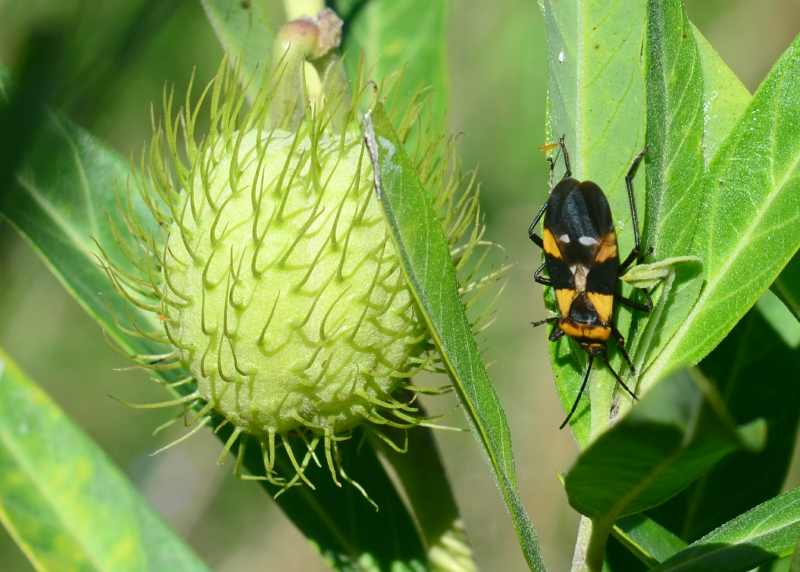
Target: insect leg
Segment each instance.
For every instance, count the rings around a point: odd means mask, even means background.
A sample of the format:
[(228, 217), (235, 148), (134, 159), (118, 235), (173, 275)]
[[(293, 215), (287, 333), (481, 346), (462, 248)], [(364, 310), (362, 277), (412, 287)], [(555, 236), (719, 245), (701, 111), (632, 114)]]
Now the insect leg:
[(631, 309), (641, 311), (647, 313), (651, 312), (653, 307), (652, 299), (649, 292), (645, 290), (645, 294), (647, 299), (644, 304), (634, 301), (619, 294), (615, 295), (615, 299), (621, 304)]
[(618, 374), (612, 367), (610, 363), (606, 354), (602, 354), (602, 357), (609, 370), (612, 373), (616, 380), (634, 400), (639, 400), (636, 396), (633, 391), (631, 391)]
[(636, 370), (628, 353), (625, 347), (625, 342), (624, 338), (617, 328), (612, 324), (612, 332), (617, 342), (618, 347), (624, 359), (627, 363), (631, 371), (635, 376)]
[(563, 135), (559, 139), (559, 143), (560, 151), (563, 157), (565, 165), (565, 172), (562, 178), (566, 178), (571, 177), (571, 166), (569, 157), (567, 149), (565, 143), (565, 135), (561, 134)]
[(553, 330), (548, 337), (549, 341), (553, 342), (557, 341), (565, 335), (565, 332), (558, 326), (556, 326)]
[(535, 282), (541, 284), (545, 286), (552, 286), (552, 283), (549, 277), (543, 276), (542, 273), (545, 268), (545, 263), (542, 264), (535, 272), (533, 277)]
[(564, 420), (559, 427), (559, 429), (562, 429), (566, 426), (576, 410), (589, 378), (592, 367), (594, 356), (593, 354), (589, 354), (589, 359), (587, 369), (582, 383), (577, 396), (568, 414)]
[(538, 246), (543, 249), (543, 242), (542, 238), (535, 233), (536, 228), (538, 224), (545, 212), (547, 208), (547, 202), (545, 202), (538, 212), (534, 217), (528, 229), (528, 233), (529, 239), (533, 242)]
[(641, 162), (645, 154), (645, 150), (642, 150), (634, 159), (625, 177), (625, 181), (629, 202), (634, 240), (634, 247), (620, 267), (620, 274), (624, 273), (628, 266), (635, 260), (638, 262), (642, 261), (638, 219), (633, 186), (633, 182)]

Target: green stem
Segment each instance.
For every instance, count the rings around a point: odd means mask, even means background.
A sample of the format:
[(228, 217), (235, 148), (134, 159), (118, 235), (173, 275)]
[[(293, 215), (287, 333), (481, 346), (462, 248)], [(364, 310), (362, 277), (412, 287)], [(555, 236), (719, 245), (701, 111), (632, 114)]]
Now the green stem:
[(571, 572), (585, 572), (586, 568), (586, 556), (592, 529), (592, 521), (587, 517), (582, 515), (580, 518), (571, 567)]
[(603, 567), (606, 545), (612, 529), (612, 525), (598, 520), (591, 521), (591, 531), (589, 539), (588, 547), (586, 551), (586, 566), (590, 572), (601, 572)]
[(312, 17), (316, 15), (325, 8), (325, 4), (324, 0), (284, 0), (284, 6), (287, 18), (287, 21), (289, 21), (304, 17)]

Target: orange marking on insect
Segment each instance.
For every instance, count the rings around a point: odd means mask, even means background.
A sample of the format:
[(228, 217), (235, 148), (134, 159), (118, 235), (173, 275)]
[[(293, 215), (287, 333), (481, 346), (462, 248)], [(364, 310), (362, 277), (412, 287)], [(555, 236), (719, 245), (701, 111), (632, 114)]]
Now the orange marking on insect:
[(606, 341), (610, 338), (611, 332), (611, 328), (607, 326), (586, 326), (578, 324), (569, 320), (562, 320), (559, 325), (562, 330), (570, 337), (594, 340), (599, 341)]
[(543, 246), (545, 253), (553, 257), (558, 259), (562, 259), (561, 253), (555, 238), (551, 231), (545, 227), (544, 231), (543, 242)]
[(612, 316), (614, 299), (613, 295), (596, 293), (597, 292), (587, 292), (587, 296), (594, 307), (601, 322), (604, 323), (609, 323)]
[(568, 316), (570, 311), (571, 304), (576, 296), (576, 290), (567, 288), (565, 289), (556, 289), (555, 292), (558, 305), (561, 316)]
[(594, 259), (596, 263), (601, 263), (609, 259), (616, 257), (618, 252), (617, 245), (616, 235), (614, 232), (610, 232), (601, 237), (600, 243), (595, 254)]

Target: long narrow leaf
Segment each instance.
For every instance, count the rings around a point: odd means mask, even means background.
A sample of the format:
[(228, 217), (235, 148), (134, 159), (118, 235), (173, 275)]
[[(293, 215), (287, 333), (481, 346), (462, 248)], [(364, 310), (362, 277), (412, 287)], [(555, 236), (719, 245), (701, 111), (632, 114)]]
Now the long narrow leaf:
[(686, 547), (686, 543), (653, 520), (641, 515), (635, 515), (621, 519), (615, 525), (611, 533), (640, 560), (650, 567), (654, 566), (666, 560)]
[(659, 572), (703, 572), (711, 570), (718, 572), (737, 572), (750, 570), (765, 562), (792, 555), (800, 537), (800, 489), (796, 488), (764, 503), (720, 527), (689, 546), (656, 569)]
[(543, 567), (535, 532), (519, 497), (510, 435), (505, 415), (487, 373), (458, 293), (457, 279), (446, 240), (427, 193), (421, 186), (415, 171), (381, 105), (377, 104), (365, 120), (365, 134), (376, 177), (376, 192), (381, 202), (402, 266), (420, 310), (461, 399), (464, 411), (491, 464), (496, 481), (512, 517), (521, 547), (530, 567), (542, 571)]
[[(698, 218), (696, 214), (703, 198), (704, 190), (701, 185), (704, 172), (704, 162), (702, 146), (704, 115), (704, 85), (700, 55), (681, 0), (649, 0), (648, 5), (646, 43), (647, 67), (647, 194), (643, 242), (650, 255), (657, 260), (690, 255)], [(690, 267), (684, 264), (675, 267), (675, 274), (662, 282), (657, 294), (658, 303), (634, 342), (634, 363), (640, 371), (667, 342), (689, 312), (698, 296), (703, 282), (700, 263)]]
[(209, 570), (159, 518), (95, 443), (75, 427), (55, 403), (20, 371), (0, 348), (0, 521), (37, 570), (185, 571), (198, 572)]
[(797, 319), (800, 320), (800, 255), (796, 254), (779, 276), (774, 283), (772, 287), (773, 292), (778, 296)]
[(239, 67), (243, 78), (249, 89), (248, 93), (249, 97), (257, 92), (260, 82), (266, 72), (265, 67), (271, 65), (273, 43), (276, 27), (275, 22), (269, 19), (263, 3), (255, 1), (244, 2), (227, 0), (201, 0), (205, 13), (226, 53)]
[(692, 24), (692, 30), (700, 58), (703, 78), (703, 111), (704, 121), (703, 149), (706, 163), (710, 162), (720, 146), (744, 113), (752, 96), (736, 75), (727, 65), (715, 49), (696, 27)]
[(684, 365), (696, 363), (714, 348), (773, 281), (800, 247), (800, 234), (796, 230), (800, 215), (800, 110), (794, 96), (800, 86), (800, 38), (790, 46), (759, 89), (745, 114), (720, 148), (703, 181), (706, 199), (699, 215), (701, 220), (692, 250), (703, 260), (707, 281), (697, 302), (663, 350), (645, 372), (645, 385)]
[[(646, 3), (621, 0), (544, 0), (542, 4), (547, 32), (549, 81), (548, 86), (548, 124), (550, 141), (564, 135), (572, 159), (573, 176), (579, 179), (589, 179), (600, 185), (609, 200), (622, 256), (626, 256), (634, 244), (624, 179), (632, 160), (644, 147), (645, 123), (645, 88), (642, 76), (642, 39)], [(607, 426), (615, 380), (604, 368), (597, 368), (590, 383), (590, 400), (585, 400), (572, 419), (572, 430), (579, 444), (585, 447), (591, 434), (598, 435)], [(565, 409), (569, 408), (577, 395), (586, 363), (584, 352), (564, 336), (552, 349), (552, 362), (556, 385)], [(637, 200), (640, 210), (644, 205), (644, 178), (640, 174), (637, 180)], [(623, 311), (619, 326), (623, 334), (628, 333), (628, 314)], [(618, 369), (622, 362), (616, 355), (612, 363)], [(531, 214), (535, 213), (539, 205), (531, 205)], [(555, 175), (562, 173), (560, 165)]]

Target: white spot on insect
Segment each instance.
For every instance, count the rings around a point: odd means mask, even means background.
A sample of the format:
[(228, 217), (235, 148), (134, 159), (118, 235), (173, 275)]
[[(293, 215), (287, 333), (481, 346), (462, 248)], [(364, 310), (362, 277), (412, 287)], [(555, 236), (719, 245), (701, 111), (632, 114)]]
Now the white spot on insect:
[(558, 59), (559, 63), (564, 63), (565, 59), (565, 52), (562, 50), (561, 50), (558, 55)]
[(569, 244), (571, 242), (569, 237), (568, 234), (565, 233), (561, 235), (558, 238), (559, 241), (565, 244)]
[(578, 241), (581, 245), (588, 246), (593, 246), (599, 244), (599, 241), (593, 237), (587, 236), (583, 236), (579, 237)]

